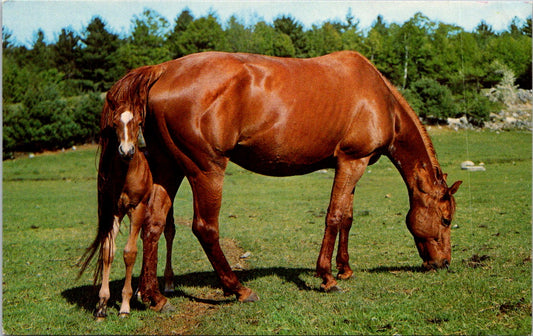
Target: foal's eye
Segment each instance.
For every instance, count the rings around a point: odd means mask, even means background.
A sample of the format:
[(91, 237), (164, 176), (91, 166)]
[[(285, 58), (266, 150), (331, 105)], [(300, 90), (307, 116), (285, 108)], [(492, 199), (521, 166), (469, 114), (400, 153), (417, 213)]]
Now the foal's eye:
[(442, 224), (447, 227), (450, 226), (451, 222), (451, 219), (443, 218), (442, 219)]

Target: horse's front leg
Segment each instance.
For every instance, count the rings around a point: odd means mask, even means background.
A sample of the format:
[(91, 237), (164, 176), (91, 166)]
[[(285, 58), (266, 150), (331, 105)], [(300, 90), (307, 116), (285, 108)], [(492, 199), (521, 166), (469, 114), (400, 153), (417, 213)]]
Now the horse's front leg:
[(115, 215), (112, 229), (102, 245), (102, 259), (98, 261), (102, 263), (102, 282), (101, 287), (99, 293), (99, 301), (96, 310), (94, 314), (97, 320), (101, 320), (107, 317), (107, 303), (110, 297), (109, 281), (110, 277), (110, 268), (114, 258), (116, 248), (115, 245), (115, 239), (118, 232), (120, 223), (120, 219)]
[(335, 241), (340, 230), (339, 244), (337, 258), (337, 265), (339, 272), (339, 278), (344, 279), (349, 278), (353, 273), (349, 265), (348, 244), (349, 231), (351, 227), (353, 215), (353, 201), (355, 186), (362, 175), (368, 163), (368, 158), (356, 160), (346, 157), (339, 156), (337, 164), (330, 202), (326, 219), (326, 226), (321, 249), (317, 262), (317, 275), (323, 279), (321, 287), (324, 291), (339, 290), (337, 283), (332, 274), (331, 265)]
[(235, 294), (240, 302), (248, 302), (257, 301), (259, 298), (252, 290), (243, 286), (231, 268), (221, 249), (219, 241), (219, 226), (218, 217), (221, 204), (224, 173), (223, 169), (218, 168), (213, 171), (200, 173), (189, 179), (193, 192), (194, 212), (193, 227), (193, 231), (201, 244), (206, 254), (221, 282), (225, 295)]

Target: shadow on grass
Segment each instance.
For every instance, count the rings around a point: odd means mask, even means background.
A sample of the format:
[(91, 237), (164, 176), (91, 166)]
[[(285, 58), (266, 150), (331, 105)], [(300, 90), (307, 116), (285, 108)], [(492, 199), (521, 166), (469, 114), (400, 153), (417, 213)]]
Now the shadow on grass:
[[(197, 272), (180, 275), (175, 275), (174, 282), (177, 287), (176, 291), (165, 296), (170, 297), (181, 297), (186, 298), (192, 301), (214, 305), (225, 304), (236, 300), (232, 295), (226, 299), (217, 299), (201, 298), (193, 296), (179, 289), (179, 286), (192, 287), (200, 287), (207, 286), (213, 288), (221, 288), (220, 283), (214, 271)], [(301, 279), (301, 275), (313, 276), (316, 270), (308, 268), (293, 268), (273, 267), (248, 270), (234, 271), (242, 282), (247, 282), (256, 279), (274, 275), (284, 280), (297, 286), (298, 290), (311, 291), (321, 291), (319, 286), (309, 286), (305, 281)], [(75, 304), (80, 307), (88, 311), (93, 312), (98, 301), (98, 293), (100, 286), (85, 285), (68, 289), (62, 292), (62, 296), (71, 304)], [(422, 267), (406, 266), (381, 266), (374, 268), (359, 270), (362, 272), (379, 273), (394, 272), (422, 272), (426, 271)], [(110, 282), (110, 288), (111, 296), (107, 304), (111, 308), (120, 309), (121, 293), (124, 282), (124, 278)], [(146, 306), (136, 300), (131, 300), (131, 306), (132, 310), (147, 310)], [(139, 281), (139, 277), (135, 277), (131, 280), (133, 288), (137, 288)], [(159, 287), (163, 288), (164, 281), (163, 277), (159, 277)]]
[[(304, 274), (310, 275), (314, 274), (314, 270), (305, 268), (285, 268), (277, 267), (275, 268), (270, 268), (236, 271), (235, 272), (241, 281), (246, 282), (255, 279), (275, 275), (283, 279), (288, 282), (294, 283), (300, 290), (319, 290), (308, 285), (299, 277)], [(89, 285), (84, 285), (64, 290), (61, 294), (69, 304), (74, 304), (88, 311), (93, 312), (97, 304), (100, 285), (95, 286)], [(197, 272), (180, 275), (176, 275), (173, 282), (178, 286), (193, 287), (198, 287), (207, 286), (213, 288), (221, 288), (220, 283), (214, 271), (207, 272)], [(198, 302), (216, 305), (223, 304), (234, 301), (235, 297), (230, 297), (224, 300), (200, 298), (191, 295), (178, 288), (174, 293), (167, 294), (168, 297), (183, 297), (193, 301)], [(109, 282), (111, 296), (108, 302), (108, 307), (118, 309), (120, 309), (121, 295), (124, 279)], [(131, 306), (132, 310), (147, 310), (146, 306), (136, 300), (131, 300)], [(139, 281), (139, 277), (132, 278), (132, 287), (137, 288)], [(163, 277), (159, 277), (159, 287), (163, 288), (164, 281)]]
[(381, 266), (373, 268), (365, 269), (360, 270), (363, 272), (374, 273), (386, 273), (403, 272), (424, 273), (428, 272), (428, 270), (427, 270), (421, 266)]
[[(94, 312), (99, 299), (98, 296), (100, 288), (100, 283), (96, 286), (90, 285), (79, 286), (64, 290), (61, 294), (69, 304), (74, 304), (90, 312)], [(121, 294), (124, 283), (124, 279), (111, 281), (109, 285), (111, 295), (108, 301), (108, 308), (120, 309), (120, 304), (122, 299)], [(131, 300), (131, 306), (132, 310), (147, 310), (146, 306), (136, 300)], [(139, 279), (138, 277), (132, 279), (132, 287), (137, 288)]]

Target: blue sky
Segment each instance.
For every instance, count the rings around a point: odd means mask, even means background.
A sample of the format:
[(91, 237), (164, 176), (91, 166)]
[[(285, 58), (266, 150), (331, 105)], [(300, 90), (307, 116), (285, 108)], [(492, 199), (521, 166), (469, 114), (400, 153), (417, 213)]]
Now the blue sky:
[(324, 1), (313, 1), (291, 0), (285, 1), (247, 0), (158, 1), (154, 0), (144, 1), (91, 0), (60, 1), (2, 0), (2, 25), (7, 27), (16, 41), (22, 44), (31, 45), (38, 29), (43, 29), (48, 42), (54, 41), (63, 28), (69, 27), (78, 32), (82, 31), (96, 14), (102, 17), (111, 31), (121, 34), (127, 34), (130, 30), (132, 17), (141, 14), (145, 8), (153, 9), (168, 20), (172, 24), (183, 9), (189, 8), (194, 17), (201, 17), (213, 10), (218, 16), (220, 22), (225, 23), (233, 13), (247, 23), (252, 23), (262, 19), (269, 22), (281, 14), (289, 14), (307, 28), (330, 19), (344, 19), (349, 9), (360, 22), (360, 28), (368, 28), (380, 13), (387, 22), (403, 23), (419, 11), (433, 20), (458, 25), (468, 30), (474, 29), (481, 20), (486, 20), (496, 31), (506, 29), (511, 19), (515, 16), (524, 19), (532, 14), (532, 1), (385, 1)]

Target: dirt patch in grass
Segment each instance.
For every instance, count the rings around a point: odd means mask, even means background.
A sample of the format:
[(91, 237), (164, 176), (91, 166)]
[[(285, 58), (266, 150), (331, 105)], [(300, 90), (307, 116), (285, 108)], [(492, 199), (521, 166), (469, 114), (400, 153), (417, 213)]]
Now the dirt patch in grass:
[(195, 330), (203, 317), (213, 313), (221, 307), (217, 305), (201, 302), (191, 300), (177, 306), (175, 312), (159, 314), (155, 319), (149, 319), (152, 321), (146, 323), (137, 333), (139, 334), (154, 335), (188, 335), (195, 334)]
[(530, 312), (531, 310), (531, 304), (527, 303), (525, 299), (523, 298), (519, 298), (521, 299), (516, 302), (506, 302), (498, 306), (500, 314), (509, 314), (523, 311), (526, 312)]
[(491, 260), (492, 259), (490, 256), (486, 255), (481, 255), (475, 254), (470, 258), (462, 261), (469, 267), (472, 268), (484, 267), (487, 266), (487, 262)]
[[(221, 289), (217, 289), (206, 294), (202, 294), (202, 298), (191, 298), (187, 301), (177, 305), (174, 312), (163, 313), (154, 318), (155, 322), (146, 323), (144, 327), (138, 330), (138, 334), (180, 335), (188, 335), (195, 334), (196, 329), (204, 317), (214, 313), (226, 304), (235, 304), (238, 302), (224, 296)], [(246, 254), (244, 250), (240, 248), (236, 240), (223, 237), (220, 241), (221, 247), (232, 269), (239, 270), (248, 268), (245, 258), (240, 258)], [(179, 222), (190, 227), (190, 223)]]

